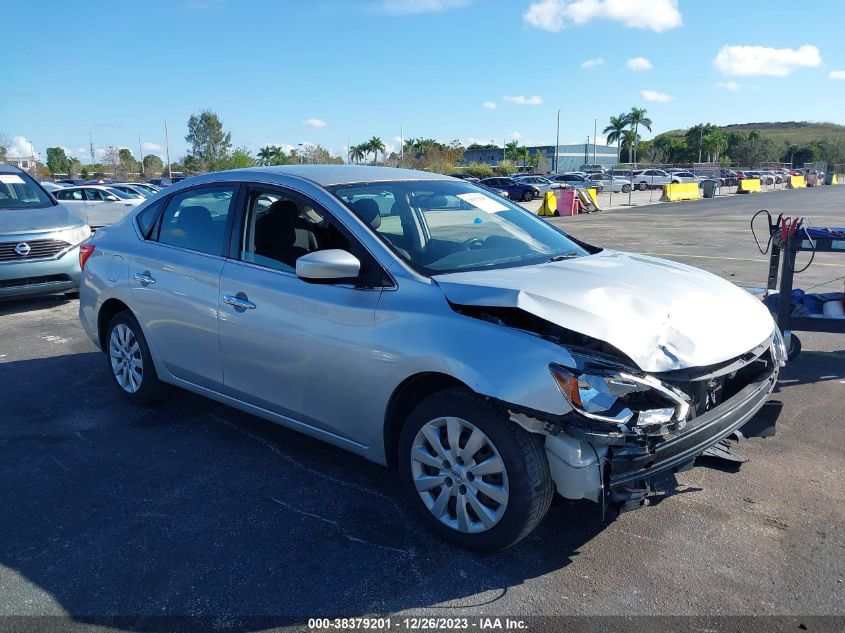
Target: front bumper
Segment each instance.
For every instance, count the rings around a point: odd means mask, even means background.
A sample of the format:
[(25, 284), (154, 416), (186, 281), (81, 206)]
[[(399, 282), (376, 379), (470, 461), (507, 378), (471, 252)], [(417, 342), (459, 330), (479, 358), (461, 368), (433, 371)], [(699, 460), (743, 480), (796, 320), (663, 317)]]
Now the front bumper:
[(759, 378), (711, 410), (689, 421), (683, 430), (650, 448), (628, 445), (610, 448), (608, 456), (608, 485), (612, 499), (622, 501), (652, 490), (655, 482), (691, 466), (694, 460), (706, 450), (742, 427), (764, 406), (777, 381), (778, 369), (776, 368), (770, 373)]
[(66, 292), (73, 291), (79, 288), (81, 273), (79, 262), (79, 247), (75, 246), (69, 249), (57, 258), (50, 259), (0, 263), (0, 298), (6, 298)]

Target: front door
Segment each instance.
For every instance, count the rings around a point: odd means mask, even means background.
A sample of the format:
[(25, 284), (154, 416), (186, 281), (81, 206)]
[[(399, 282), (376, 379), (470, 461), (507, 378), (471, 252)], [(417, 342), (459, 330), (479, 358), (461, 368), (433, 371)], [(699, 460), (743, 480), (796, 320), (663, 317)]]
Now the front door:
[(291, 419), (291, 425), (315, 428), (361, 444), (368, 444), (373, 434), (373, 421), (360, 414), (372, 393), (371, 376), (359, 368), (367, 365), (372, 349), (375, 308), (381, 293), (381, 283), (313, 284), (295, 276), (296, 259), (306, 253), (324, 249), (338, 248), (352, 252), (362, 261), (362, 279), (370, 278), (375, 261), (369, 262), (363, 248), (320, 206), (299, 194), (266, 186), (255, 186), (244, 196), (237, 258), (227, 260), (221, 274), (219, 301), (219, 330), (226, 394)]

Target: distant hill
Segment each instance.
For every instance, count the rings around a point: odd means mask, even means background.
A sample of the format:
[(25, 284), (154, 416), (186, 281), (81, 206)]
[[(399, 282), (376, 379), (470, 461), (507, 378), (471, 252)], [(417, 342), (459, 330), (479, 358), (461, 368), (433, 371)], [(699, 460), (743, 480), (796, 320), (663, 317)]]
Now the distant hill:
[(721, 127), (726, 131), (739, 131), (747, 133), (753, 131), (757, 131), (771, 138), (777, 142), (800, 145), (814, 141), (818, 141), (837, 136), (845, 136), (845, 126), (831, 123), (801, 122), (762, 122), (756, 123), (731, 124)]

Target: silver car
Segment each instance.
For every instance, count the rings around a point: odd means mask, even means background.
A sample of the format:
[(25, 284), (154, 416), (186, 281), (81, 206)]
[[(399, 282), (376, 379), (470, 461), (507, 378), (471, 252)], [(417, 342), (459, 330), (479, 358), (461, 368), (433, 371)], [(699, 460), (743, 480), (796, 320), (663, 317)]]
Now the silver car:
[(76, 293), (80, 279), (79, 246), (92, 233), (84, 221), (76, 214), (59, 204), (26, 173), (13, 166), (0, 165), (0, 298), (59, 293)]
[(165, 384), (178, 386), (297, 430), (396, 469), (408, 499), (432, 530), (463, 547), (486, 551), (512, 545), (536, 528), (555, 496), (634, 506), (711, 446), (746, 423), (765, 404), (785, 357), (782, 340), (767, 309), (744, 290), (715, 276), (678, 263), (587, 246), (518, 205), (461, 180), (430, 173), (386, 168), (326, 165), (272, 167), (207, 174), (173, 186), (85, 244), (79, 318), (89, 337), (103, 350), (109, 379), (130, 400), (143, 405), (162, 396)]
[(131, 195), (105, 185), (84, 185), (75, 187), (69, 187), (52, 192), (58, 201), (80, 215), (93, 229), (113, 224), (122, 218), (138, 205), (146, 200), (141, 194)]

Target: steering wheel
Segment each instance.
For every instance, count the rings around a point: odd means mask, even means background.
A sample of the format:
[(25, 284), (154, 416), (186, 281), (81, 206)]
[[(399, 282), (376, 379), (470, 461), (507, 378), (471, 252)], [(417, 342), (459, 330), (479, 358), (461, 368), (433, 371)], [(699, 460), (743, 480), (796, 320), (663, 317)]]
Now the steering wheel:
[(478, 237), (472, 237), (465, 240), (460, 244), (459, 249), (462, 250), (470, 250), (474, 248), (484, 248), (485, 244), (483, 239)]

